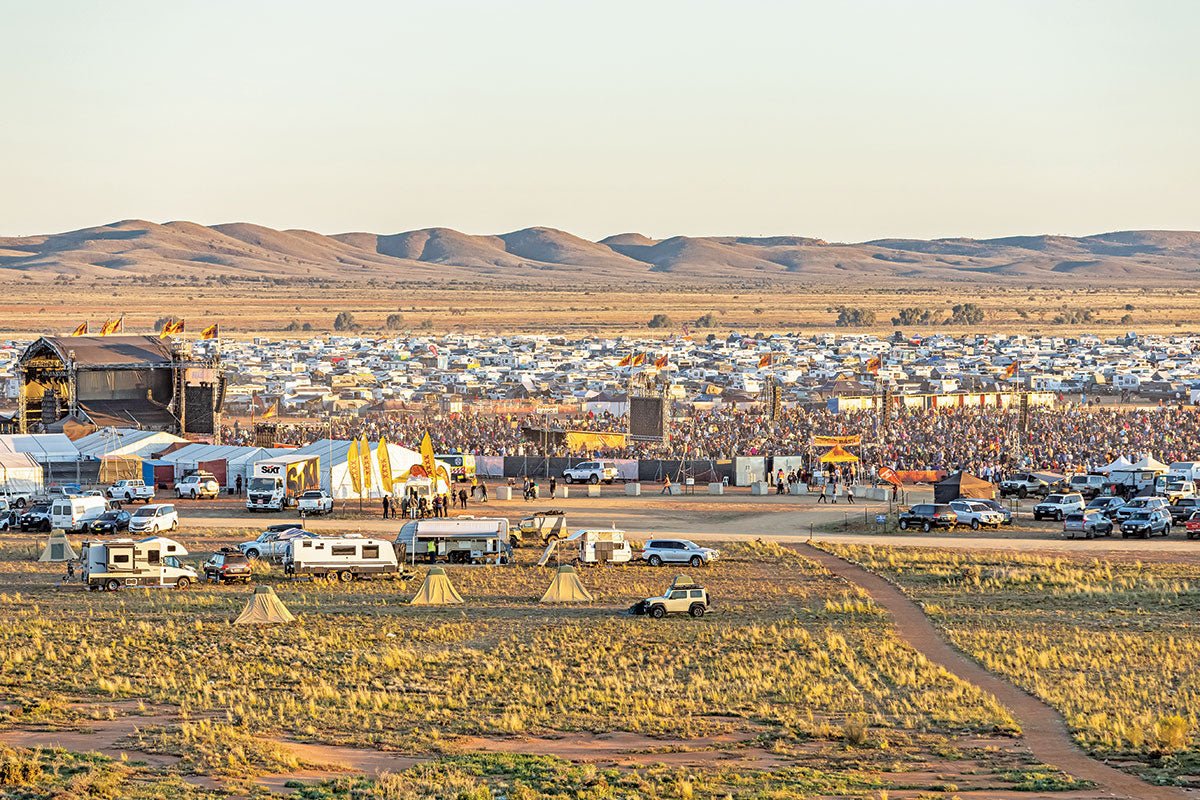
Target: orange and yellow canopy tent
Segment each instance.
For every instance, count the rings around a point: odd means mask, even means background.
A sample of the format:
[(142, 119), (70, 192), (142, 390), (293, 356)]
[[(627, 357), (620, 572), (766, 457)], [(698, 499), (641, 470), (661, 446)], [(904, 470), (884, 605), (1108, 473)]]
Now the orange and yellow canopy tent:
[(840, 445), (836, 445), (818, 459), (820, 463), (854, 463), (859, 461), (858, 457), (846, 450)]

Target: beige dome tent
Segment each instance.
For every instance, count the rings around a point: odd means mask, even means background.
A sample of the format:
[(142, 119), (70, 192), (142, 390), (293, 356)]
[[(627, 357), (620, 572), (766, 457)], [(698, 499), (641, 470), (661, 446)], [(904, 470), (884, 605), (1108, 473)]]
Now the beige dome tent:
[(553, 580), (540, 602), (545, 603), (591, 602), (593, 598), (583, 585), (573, 567), (569, 565), (564, 565), (559, 567)]
[(40, 562), (63, 562), (76, 560), (77, 556), (65, 533), (61, 531), (56, 531), (50, 535), (39, 559)]
[(417, 593), (411, 601), (411, 605), (435, 605), (462, 604), (464, 600), (453, 587), (444, 569), (438, 566), (433, 566), (430, 570)]
[(295, 617), (285, 606), (270, 586), (256, 586), (254, 592), (241, 613), (234, 623), (236, 625), (253, 625), (286, 623), (294, 621)]

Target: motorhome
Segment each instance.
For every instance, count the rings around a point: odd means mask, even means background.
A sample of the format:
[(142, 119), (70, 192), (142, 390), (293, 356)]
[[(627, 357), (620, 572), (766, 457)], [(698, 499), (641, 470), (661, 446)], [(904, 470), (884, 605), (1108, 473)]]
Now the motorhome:
[(396, 540), (397, 549), (402, 548), (412, 561), (487, 564), (506, 564), (512, 562), (509, 523), (505, 518), (480, 518), (461, 516), (455, 518), (416, 520), (404, 524)]
[(84, 542), (81, 557), (83, 568), (82, 579), (90, 590), (114, 591), (126, 587), (171, 587), (185, 589), (197, 580), (197, 571), (179, 560), (189, 554), (181, 544), (169, 538), (156, 536), (140, 540), (126, 539)]
[(107, 510), (107, 504), (104, 498), (95, 496), (79, 497), (60, 496), (55, 498), (51, 506), (50, 519), (52, 528), (59, 529), (70, 532), (83, 530), (86, 526), (99, 517)]
[(285, 572), (293, 576), (309, 576), (349, 582), (361, 576), (374, 575), (394, 575), (402, 571), (393, 543), (383, 539), (365, 538), (360, 535), (349, 534), (339, 537), (296, 537), (290, 541), (283, 563)]
[(299, 496), (310, 490), (320, 490), (320, 457), (313, 455), (284, 455), (259, 461), (254, 464), (248, 484), (246, 506), (249, 511), (265, 510), (278, 511), (295, 505)]

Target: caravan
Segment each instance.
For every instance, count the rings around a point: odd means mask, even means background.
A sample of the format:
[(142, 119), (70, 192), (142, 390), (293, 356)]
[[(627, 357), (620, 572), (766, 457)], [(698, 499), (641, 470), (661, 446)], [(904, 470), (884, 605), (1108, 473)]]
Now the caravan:
[(136, 541), (129, 539), (84, 542), (81, 558), (83, 565), (83, 581), (90, 590), (114, 591), (123, 587), (172, 587), (185, 589), (198, 578), (196, 570), (179, 562), (180, 557), (188, 555), (187, 549), (170, 538), (156, 536)]
[(364, 538), (360, 535), (350, 534), (340, 537), (315, 537), (303, 536), (292, 539), (283, 560), (285, 573), (295, 576), (305, 575), (349, 582), (360, 576), (377, 574), (394, 575), (400, 572), (400, 566), (393, 543), (381, 539)]
[(104, 498), (92, 496), (84, 497), (76, 497), (60, 496), (53, 500), (50, 513), (50, 523), (52, 528), (72, 532), (84, 530), (89, 524), (100, 517), (107, 509), (107, 504)]
[(402, 548), (413, 561), (424, 560), (428, 562), (508, 564), (512, 561), (509, 522), (503, 518), (480, 518), (461, 516), (456, 518), (434, 519), (411, 521), (403, 525), (396, 541), (397, 550)]

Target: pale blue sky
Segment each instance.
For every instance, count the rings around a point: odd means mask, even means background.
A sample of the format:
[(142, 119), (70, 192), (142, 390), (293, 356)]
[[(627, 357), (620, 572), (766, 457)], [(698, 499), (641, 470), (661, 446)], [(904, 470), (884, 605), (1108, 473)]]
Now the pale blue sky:
[(292, 1), (0, 2), (5, 34), (0, 57), (0, 235), (71, 229), (126, 218), (250, 221), (276, 227), (393, 232), (438, 224), (480, 234), (545, 224), (595, 238), (632, 229), (650, 235), (793, 234), (852, 241), (885, 236), (986, 236), (1043, 232), (1078, 234), (1129, 228), (1200, 228), (1200, 1), (916, 0), (909, 2), (621, 2), (314, 2)]

